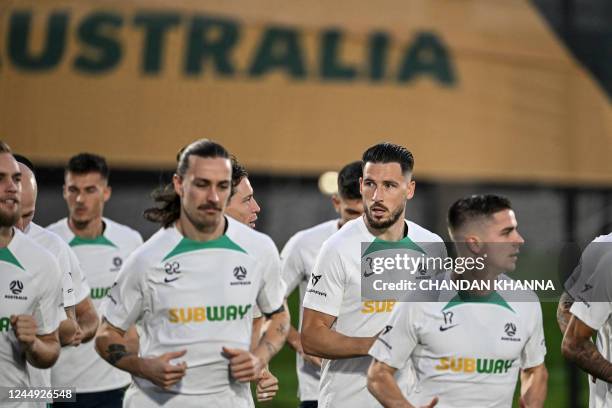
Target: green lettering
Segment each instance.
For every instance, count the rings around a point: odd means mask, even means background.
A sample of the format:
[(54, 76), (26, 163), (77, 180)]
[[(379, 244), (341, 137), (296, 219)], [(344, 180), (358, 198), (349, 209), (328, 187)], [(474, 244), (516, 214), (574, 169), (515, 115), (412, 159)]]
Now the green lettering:
[(121, 16), (117, 14), (104, 12), (99, 12), (89, 16), (82, 22), (77, 31), (78, 37), (83, 43), (90, 47), (89, 52), (81, 53), (75, 60), (74, 67), (82, 71), (92, 73), (98, 73), (112, 69), (117, 65), (121, 58), (122, 51), (120, 43), (116, 38), (116, 29), (122, 26), (123, 22)]
[(231, 305), (227, 307), (227, 320), (236, 320), (238, 311), (237, 307), (233, 305)]
[(369, 76), (372, 81), (379, 81), (385, 78), (387, 55), (389, 43), (389, 36), (385, 33), (374, 33), (369, 39)]
[(200, 17), (194, 17), (188, 37), (185, 68), (187, 74), (192, 75), (199, 74), (202, 70), (203, 62), (210, 58), (214, 63), (217, 73), (224, 75), (232, 75), (234, 71), (229, 55), (231, 50), (237, 43), (239, 36), (238, 24), (233, 21)]
[(504, 363), (504, 371), (506, 374), (511, 367), (512, 367), (514, 360), (506, 360)]
[(208, 318), (209, 321), (219, 321), (224, 320), (225, 314), (225, 308), (222, 306), (207, 306), (206, 309), (206, 314)]
[(420, 33), (413, 44), (408, 48), (399, 72), (398, 80), (401, 82), (407, 82), (419, 75), (431, 75), (440, 82), (446, 85), (452, 85), (455, 81), (455, 76), (447, 49), (440, 39), (435, 35), (431, 33)]
[(60, 61), (64, 53), (67, 27), (68, 23), (68, 14), (64, 12), (55, 12), (49, 15), (46, 36), (42, 50), (36, 55), (32, 55), (28, 49), (29, 38), (31, 33), (32, 17), (32, 11), (25, 11), (23, 12), (16, 12), (11, 16), (10, 21), (8, 44), (9, 50), (9, 56), (14, 65), (22, 69), (35, 71), (42, 70), (47, 70), (55, 67)]
[(106, 296), (107, 290), (108, 289), (103, 287), (99, 287), (97, 288), (91, 288), (91, 298), (94, 299), (100, 299)]
[(342, 37), (342, 32), (339, 30), (329, 30), (324, 32), (322, 37), (321, 60), (321, 74), (324, 79), (337, 80), (351, 80), (355, 78), (357, 74), (356, 68), (345, 65), (343, 66), (339, 60), (340, 48), (340, 44)]
[(240, 317), (242, 320), (251, 308), (251, 304), (248, 304), (243, 306), (241, 305), (238, 306), (238, 310)]
[(180, 23), (180, 15), (172, 13), (143, 13), (135, 15), (134, 22), (135, 26), (142, 26), (145, 32), (142, 62), (142, 70), (147, 74), (154, 74), (160, 71), (163, 54), (165, 33), (171, 28)]
[(504, 366), (504, 360), (495, 360), (495, 364), (493, 372), (493, 374), (502, 373)]
[(299, 34), (296, 30), (283, 28), (268, 28), (265, 33), (262, 40), (249, 72), (251, 76), (260, 76), (275, 69), (282, 69), (286, 70), (288, 74), (295, 78), (302, 78), (306, 76), (306, 72), (299, 40)]
[(0, 318), (0, 332), (4, 332), (9, 330), (10, 328), (10, 318), (8, 317), (4, 317)]
[(494, 364), (494, 360), (490, 359), (477, 359), (477, 372), (480, 373), (491, 373), (493, 370)]

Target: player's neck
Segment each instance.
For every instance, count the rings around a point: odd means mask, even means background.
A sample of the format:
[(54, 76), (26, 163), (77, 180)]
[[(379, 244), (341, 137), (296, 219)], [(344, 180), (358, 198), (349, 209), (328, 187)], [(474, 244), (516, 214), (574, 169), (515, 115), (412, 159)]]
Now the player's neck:
[(216, 226), (211, 226), (209, 229), (205, 228), (199, 229), (182, 213), (176, 223), (176, 227), (181, 234), (186, 238), (193, 240), (202, 242), (209, 241), (219, 238), (224, 233), (226, 220), (224, 216)]
[(6, 248), (10, 243), (14, 235), (14, 231), (13, 227), (0, 227), (0, 248)]
[(76, 222), (70, 218), (68, 220), (68, 225), (70, 229), (74, 235), (80, 238), (87, 239), (94, 239), (102, 235), (104, 231), (104, 224), (101, 216), (97, 218), (93, 219), (86, 222)]
[(407, 226), (404, 219), (406, 214), (402, 213), (402, 214), (395, 223), (388, 227), (387, 228), (377, 229), (373, 227), (368, 223), (367, 218), (365, 220), (365, 224), (370, 233), (379, 239), (387, 241), (398, 241), (404, 238), (407, 234)]

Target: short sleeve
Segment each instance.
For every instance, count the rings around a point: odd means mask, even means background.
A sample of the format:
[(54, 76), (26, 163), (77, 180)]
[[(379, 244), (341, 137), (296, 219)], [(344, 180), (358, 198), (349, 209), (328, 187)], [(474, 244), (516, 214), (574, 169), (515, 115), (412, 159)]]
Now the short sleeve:
[(405, 366), (418, 342), (418, 331), (416, 326), (419, 313), (417, 309), (421, 303), (411, 302), (404, 302), (396, 304), (383, 330), (379, 335), (370, 349), (369, 354), (377, 360), (397, 369), (401, 369)]
[(283, 305), (285, 290), (285, 286), (281, 278), (280, 267), (281, 269), (279, 254), (274, 244), (270, 240), (270, 250), (265, 253), (258, 254), (258, 267), (263, 269), (261, 270), (262, 282), (257, 297), (257, 305), (263, 314), (272, 313), (276, 311)]
[(49, 255), (49, 260), (46, 264), (44, 273), (40, 283), (41, 292), (34, 313), (34, 317), (37, 324), (37, 335), (43, 335), (51, 333), (58, 329), (60, 322), (66, 318), (66, 315), (63, 308), (63, 303), (62, 272), (55, 258)]
[(338, 316), (343, 300), (346, 281), (346, 272), (339, 253), (333, 246), (329, 245), (329, 240), (323, 246), (318, 256), (312, 273), (310, 277), (309, 281), (303, 301), (303, 307), (318, 311), (333, 316)]
[(545, 362), (546, 348), (543, 325), (541, 306), (539, 302), (533, 302), (534, 308), (534, 312), (530, 316), (533, 320), (532, 330), (526, 343), (521, 353), (520, 360), (520, 364), (521, 368), (529, 368), (537, 366)]
[(144, 309), (144, 291), (143, 276), (146, 271), (144, 266), (139, 260), (137, 256), (129, 256), (120, 271), (108, 295), (104, 300), (102, 307), (102, 314), (110, 324), (125, 331), (132, 325), (140, 319)]
[(75, 305), (81, 302), (89, 296), (90, 292), (90, 288), (88, 284), (84, 274), (81, 268), (80, 262), (75, 254), (70, 247), (67, 247), (70, 264), (70, 273), (72, 277), (73, 287), (74, 291)]
[(285, 296), (288, 297), (295, 289), (304, 278), (305, 269), (303, 263), (299, 249), (298, 240), (299, 242), (298, 236), (293, 236), (284, 247), (281, 253), (281, 267), (282, 279), (286, 286), (286, 292)]
[(599, 330), (605, 323), (612, 313), (612, 253), (608, 253), (600, 259), (595, 270), (585, 284), (583, 289), (579, 292), (575, 298), (575, 302), (569, 311), (594, 330)]

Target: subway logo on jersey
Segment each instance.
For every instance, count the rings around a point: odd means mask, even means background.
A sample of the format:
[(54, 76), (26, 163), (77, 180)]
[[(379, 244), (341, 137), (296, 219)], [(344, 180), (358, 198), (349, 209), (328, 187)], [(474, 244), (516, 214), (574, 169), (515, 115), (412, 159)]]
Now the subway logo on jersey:
[(171, 323), (189, 323), (193, 322), (200, 323), (207, 321), (229, 321), (241, 319), (244, 319), (251, 307), (251, 303), (245, 305), (234, 305), (208, 306), (177, 308), (172, 308), (168, 310), (169, 314), (168, 318)]
[(109, 287), (99, 287), (97, 288), (91, 288), (91, 290), (90, 295), (92, 299), (101, 299), (107, 296), (111, 288)]
[(438, 371), (447, 371), (459, 373), (499, 374), (504, 374), (508, 372), (515, 360), (493, 359), (487, 359), (463, 357), (455, 358), (444, 357), (439, 359), (439, 364), (434, 368)]
[(388, 313), (392, 311), (396, 301), (390, 300), (386, 300), (384, 301), (366, 301), (362, 303), (362, 307), (361, 312), (362, 314), (383, 313)]

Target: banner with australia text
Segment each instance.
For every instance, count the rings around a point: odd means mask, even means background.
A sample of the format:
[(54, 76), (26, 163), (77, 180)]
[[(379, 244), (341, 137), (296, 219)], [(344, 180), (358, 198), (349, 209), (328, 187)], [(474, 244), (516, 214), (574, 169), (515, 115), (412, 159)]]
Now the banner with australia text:
[(0, 138), (41, 164), (58, 164), (77, 151), (94, 151), (107, 156), (114, 165), (141, 168), (172, 167), (177, 150), (194, 138), (207, 137), (221, 142), (252, 171), (311, 174), (357, 159), (366, 147), (383, 139), (402, 144), (414, 151), (418, 177), (440, 180), (479, 180), (602, 183), (612, 182), (612, 109), (604, 93), (564, 48), (527, 0), (450, 2), (423, 0), (369, 2), (191, 1), (48, 0), (44, 1), (4, 1), (0, 6)]

